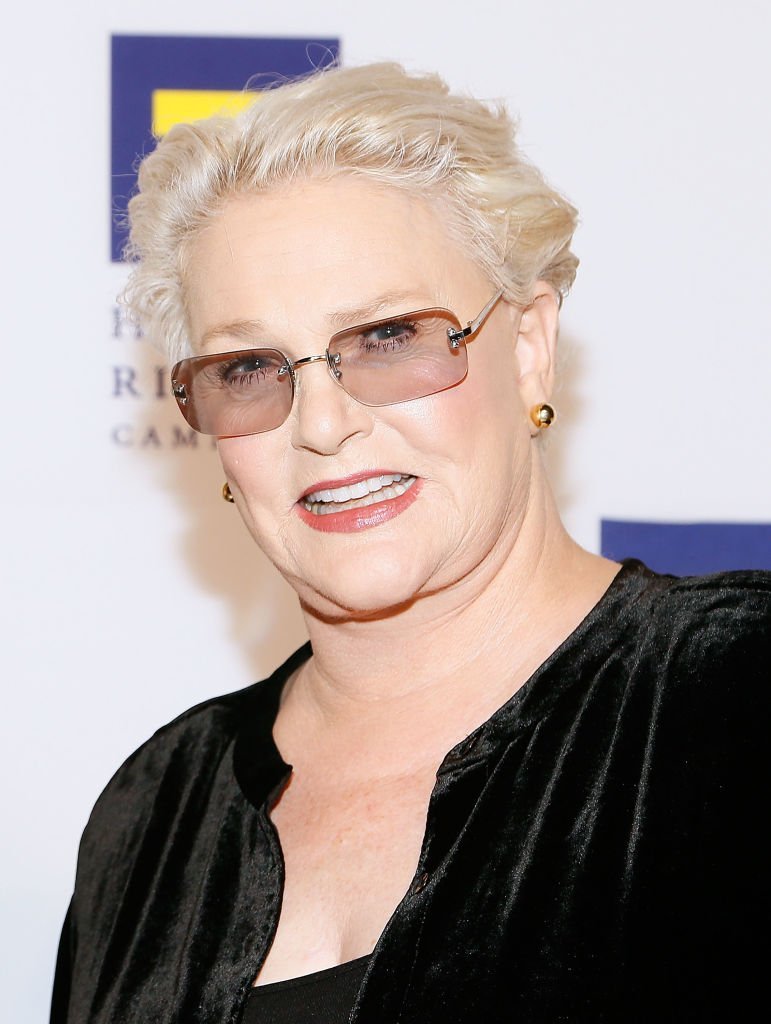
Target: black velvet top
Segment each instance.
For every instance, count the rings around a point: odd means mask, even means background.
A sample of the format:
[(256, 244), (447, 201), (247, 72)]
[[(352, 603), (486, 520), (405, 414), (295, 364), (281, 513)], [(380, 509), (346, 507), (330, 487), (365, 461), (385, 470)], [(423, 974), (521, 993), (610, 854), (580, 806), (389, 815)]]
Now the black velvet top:
[[(375, 947), (351, 1016), (357, 1024), (700, 1021), (749, 1019), (753, 999), (766, 1003), (769, 907), (768, 817), (769, 684), (771, 680), (771, 574), (750, 572), (681, 580), (659, 576), (628, 562), (590, 615), (510, 700), (446, 756), (437, 774), (415, 877)], [(233, 1024), (241, 1020), (248, 993), (272, 942), (280, 909), (283, 869), (280, 847), (266, 810), (290, 770), (275, 748), (271, 732), (283, 682), (310, 653), (306, 645), (265, 682), (197, 706), (162, 729), (123, 764), (97, 802), (82, 839), (75, 890), (62, 939), (52, 1014), (53, 1024)]]

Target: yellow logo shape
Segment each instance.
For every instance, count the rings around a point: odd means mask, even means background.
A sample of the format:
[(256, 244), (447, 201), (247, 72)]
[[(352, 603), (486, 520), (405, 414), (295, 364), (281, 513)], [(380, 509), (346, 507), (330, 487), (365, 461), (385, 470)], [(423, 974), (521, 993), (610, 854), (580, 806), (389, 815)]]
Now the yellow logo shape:
[(175, 125), (203, 119), (215, 115), (234, 116), (248, 107), (259, 97), (259, 93), (253, 92), (218, 90), (201, 90), (157, 89), (152, 92), (152, 131), (155, 138), (160, 138)]

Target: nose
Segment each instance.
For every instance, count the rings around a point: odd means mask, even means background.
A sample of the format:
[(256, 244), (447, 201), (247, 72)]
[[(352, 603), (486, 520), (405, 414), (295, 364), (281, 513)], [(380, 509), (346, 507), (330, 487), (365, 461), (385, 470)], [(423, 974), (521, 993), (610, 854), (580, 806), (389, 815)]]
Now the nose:
[(371, 410), (350, 397), (334, 379), (334, 366), (329, 363), (326, 355), (303, 358), (294, 364), (295, 376), (295, 394), (292, 412), (292, 424), (291, 439), (293, 447), (312, 451), (321, 454), (335, 454), (351, 439), (356, 436), (367, 437), (371, 431), (373, 422)]

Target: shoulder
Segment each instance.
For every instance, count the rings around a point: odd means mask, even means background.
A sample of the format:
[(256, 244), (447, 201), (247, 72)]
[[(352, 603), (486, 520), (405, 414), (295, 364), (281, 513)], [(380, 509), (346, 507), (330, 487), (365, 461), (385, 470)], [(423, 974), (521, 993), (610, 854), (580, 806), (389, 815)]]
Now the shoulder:
[(268, 678), (244, 688), (197, 704), (164, 725), (127, 758), (109, 781), (94, 805), (81, 843), (80, 860), (84, 858), (93, 844), (102, 847), (106, 841), (120, 843), (120, 836), (141, 821), (166, 820), (184, 803), (201, 807), (217, 778), (219, 786), (234, 783), (232, 763), (235, 744), (246, 725), (259, 716), (271, 718), (275, 711), (283, 684), (299, 662), (307, 656), (307, 645), (294, 654)]
[(771, 573), (753, 570), (715, 574), (701, 577), (669, 577), (648, 573), (647, 585), (639, 591), (636, 623), (634, 685), (637, 692), (644, 691), (649, 708), (650, 742), (669, 748), (673, 759), (678, 758), (691, 768), (708, 762), (715, 780), (720, 778), (719, 764), (743, 766), (748, 774), (766, 763), (767, 735), (771, 706)]
[(765, 760), (771, 703), (771, 573), (753, 570), (694, 577), (675, 577), (656, 574), (637, 562), (629, 562), (622, 568), (602, 622), (604, 635), (596, 640), (607, 696), (624, 727), (628, 726), (653, 763), (670, 767), (679, 764), (686, 773), (703, 770), (716, 779), (716, 762), (758, 764)]
[(662, 576), (641, 568), (646, 577), (646, 585), (639, 591), (635, 616), (645, 642), (658, 648), (658, 654), (664, 663), (696, 666), (745, 662), (759, 670), (768, 670), (768, 662), (761, 664), (761, 655), (769, 652), (771, 644), (771, 573), (755, 570), (728, 572), (698, 577)]
[(170, 771), (177, 772), (187, 770), (195, 765), (205, 766), (231, 745), (245, 711), (264, 683), (256, 683), (248, 687), (204, 701), (186, 710), (159, 728), (124, 761), (107, 784), (100, 798), (100, 802), (117, 791), (151, 786)]
[(197, 791), (205, 791), (221, 768), (232, 746), (240, 714), (261, 684), (255, 684), (248, 688), (203, 702), (187, 710), (160, 728), (125, 760), (107, 783), (94, 805), (83, 833), (78, 856), (78, 877), (81, 890), (83, 876), (95, 873), (97, 865), (112, 858), (122, 859), (124, 850), (132, 844), (131, 837), (148, 828), (162, 841), (160, 834), (165, 823), (173, 820), (175, 810)]
[(719, 611), (741, 617), (747, 616), (768, 615), (771, 610), (771, 572), (760, 570), (739, 570), (700, 576), (662, 576), (650, 572), (651, 578), (665, 583), (658, 590), (659, 600), (663, 601), (667, 607), (701, 613)]

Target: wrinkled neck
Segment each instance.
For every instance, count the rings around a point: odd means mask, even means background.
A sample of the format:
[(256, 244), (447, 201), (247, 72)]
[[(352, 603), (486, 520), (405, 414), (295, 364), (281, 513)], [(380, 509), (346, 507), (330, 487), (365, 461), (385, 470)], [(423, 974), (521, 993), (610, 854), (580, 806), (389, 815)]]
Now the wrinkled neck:
[(501, 706), (575, 628), (606, 590), (618, 567), (582, 550), (565, 531), (537, 453), (528, 500), (517, 530), (506, 535), (473, 571), (443, 590), (423, 595), (405, 607), (371, 619), (330, 622), (306, 612), (314, 656), (286, 690), (283, 709), (288, 717), (294, 717), (310, 735), (317, 731), (339, 745), (351, 744), (353, 757), (363, 745), (373, 764), (383, 758), (397, 762), (418, 748), (439, 756)]

